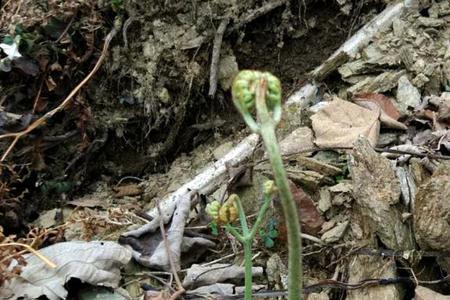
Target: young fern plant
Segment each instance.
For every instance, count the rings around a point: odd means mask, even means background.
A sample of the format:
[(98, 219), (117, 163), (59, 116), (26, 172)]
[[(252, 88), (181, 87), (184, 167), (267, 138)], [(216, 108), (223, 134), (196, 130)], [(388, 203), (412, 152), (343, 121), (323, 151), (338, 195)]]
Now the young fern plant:
[[(245, 70), (240, 72), (234, 80), (232, 87), (232, 92), (233, 102), (248, 126), (252, 131), (261, 135), (271, 164), (276, 185), (280, 196), (286, 223), (288, 239), (288, 300), (298, 300), (303, 298), (302, 282), (301, 277), (303, 270), (301, 257), (302, 253), (301, 236), (300, 225), (297, 210), (288, 182), (275, 132), (275, 129), (281, 119), (281, 84), (278, 78), (270, 73), (249, 70)], [(256, 106), (256, 111), (257, 121), (253, 118), (252, 112)]]
[[(225, 229), (230, 233), (243, 245), (244, 253), (245, 286), (244, 297), (245, 300), (252, 300), (252, 288), (253, 284), (252, 277), (252, 244), (254, 239), (263, 220), (272, 198), (276, 191), (275, 183), (270, 180), (264, 183), (263, 190), (263, 204), (258, 212), (257, 218), (252, 228), (250, 229), (247, 223), (244, 209), (238, 195), (234, 194), (230, 195), (226, 201), (221, 205), (219, 201), (214, 201), (208, 204), (205, 211), (213, 218), (216, 223), (223, 224)], [(238, 229), (232, 226), (231, 223), (239, 219), (241, 230)]]

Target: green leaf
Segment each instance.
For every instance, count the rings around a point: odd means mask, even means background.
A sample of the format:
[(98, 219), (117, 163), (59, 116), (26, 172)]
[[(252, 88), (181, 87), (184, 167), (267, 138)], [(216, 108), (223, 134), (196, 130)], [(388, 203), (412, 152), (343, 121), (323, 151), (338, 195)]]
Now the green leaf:
[(268, 237), (270, 238), (274, 238), (278, 237), (278, 231), (275, 229), (273, 229), (268, 232)]
[(2, 43), (9, 45), (12, 45), (14, 42), (14, 38), (10, 35), (6, 35), (3, 39)]
[(271, 231), (269, 230), (276, 228), (278, 224), (277, 219), (273, 217), (271, 217), (268, 221), (266, 225), (267, 230)]
[(264, 243), (266, 248), (272, 248), (275, 244), (274, 240), (268, 237), (264, 239)]
[(262, 228), (259, 229), (259, 235), (262, 236), (260, 237), (264, 239), (267, 235), (265, 230)]

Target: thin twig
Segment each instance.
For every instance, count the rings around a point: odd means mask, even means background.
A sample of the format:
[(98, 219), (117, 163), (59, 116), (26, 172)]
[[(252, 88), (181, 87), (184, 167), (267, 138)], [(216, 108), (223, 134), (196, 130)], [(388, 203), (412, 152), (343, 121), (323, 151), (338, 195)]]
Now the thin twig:
[[(98, 150), (99, 149), (106, 143), (108, 137), (108, 133), (105, 129), (102, 136), (103, 137), (97, 138), (91, 142), (85, 151), (81, 152), (80, 152), (71, 160), (67, 166), (64, 171), (64, 173), (68, 173), (73, 166), (84, 156), (85, 157), (84, 166), (84, 171), (86, 171), (88, 161), (91, 153)], [(98, 147), (96, 146), (99, 145)]]
[(18, 15), (19, 11), (20, 11), (22, 6), (23, 0), (20, 0), (18, 4), (17, 8), (15, 12), (15, 15)]
[(169, 243), (167, 239), (162, 213), (159, 202), (157, 204), (157, 208), (160, 215), (160, 229), (164, 244), (167, 254), (170, 265), (178, 290), (174, 293), (171, 295), (170, 300), (172, 300), (176, 299), (180, 296), (185, 292), (185, 290), (178, 275), (171, 253)]
[(42, 90), (45, 79), (45, 73), (44, 76), (41, 81), (38, 92), (35, 98), (32, 111), (33, 115), (36, 112), (37, 104), (39, 100)]
[(0, 244), (0, 247), (17, 246), (19, 246), (27, 249), (27, 250), (35, 255), (41, 260), (49, 267), (52, 268), (56, 268), (57, 266), (56, 264), (51, 261), (43, 255), (36, 250), (34, 249), (30, 246), (26, 244), (14, 242), (12, 242), (10, 243)]
[(10, 0), (9, 0), (3, 5), (2, 5), (1, 9), (3, 12), (5, 8), (8, 4), (9, 6), (9, 3), (12, 1)]
[(217, 84), (218, 64), (219, 64), (221, 47), (223, 36), (229, 22), (229, 17), (225, 17), (221, 22), (217, 30), (214, 40), (213, 45), (212, 58), (210, 70), (210, 85), (208, 93), (209, 97), (213, 98), (216, 92), (217, 88)]
[(397, 154), (404, 154), (418, 157), (423, 158), (428, 157), (426, 158), (441, 160), (450, 160), (450, 156), (441, 155), (437, 154), (425, 153), (413, 152), (415, 151), (400, 150), (385, 148), (375, 148), (375, 151), (379, 152), (383, 152)]
[(96, 64), (89, 74), (83, 79), (57, 107), (52, 110), (48, 112), (40, 118), (35, 121), (22, 131), (0, 135), (0, 139), (9, 138), (15, 139), (4, 153), (0, 160), (0, 161), (4, 161), (12, 150), (19, 139), (26, 135), (35, 129), (46, 123), (46, 121), (65, 108), (70, 102), (76, 93), (90, 80), (93, 75), (97, 72), (106, 56), (109, 45), (112, 39), (117, 33), (117, 29), (114, 27), (106, 37), (102, 51), (100, 56)]
[[(37, 236), (36, 235), (28, 245), (30, 247), (33, 249), (39, 247), (40, 244), (41, 246), (41, 243), (38, 244), (38, 241), (42, 241), (43, 237), (47, 235), (49, 231), (62, 229), (68, 225), (67, 221), (66, 223), (50, 228), (46, 230), (42, 233)], [(28, 250), (25, 250), (30, 248), (24, 247), (27, 249), (18, 252), (2, 258), (0, 261), (1, 266), (4, 262), (8, 261), (13, 258), (19, 256), (23, 256), (27, 251)], [(19, 243), (22, 244), (24, 243)]]
[(324, 245), (325, 243), (320, 239), (316, 237), (303, 233), (301, 233), (301, 238), (311, 241), (320, 245)]
[(130, 17), (124, 22), (123, 26), (122, 33), (124, 45), (124, 48), (127, 49), (129, 48), (127, 36), (127, 32), (129, 27), (133, 21), (135, 21), (136, 20), (132, 17)]
[[(169, 272), (157, 272), (159, 271), (153, 272), (147, 272), (143, 271), (145, 272), (132, 273), (128, 273), (124, 275), (129, 276), (139, 277), (146, 276), (156, 280), (165, 286), (172, 291), (174, 291), (174, 290), (171, 286), (173, 279), (173, 274)], [(138, 278), (125, 283), (121, 286), (126, 286), (132, 283), (133, 282), (138, 281), (138, 282), (142, 281), (142, 278)], [(169, 276), (169, 282), (167, 282), (163, 279), (156, 275), (165, 275)]]
[(61, 135), (53, 136), (44, 136), (42, 139), (43, 142), (58, 142), (63, 141), (72, 137), (76, 135), (79, 131), (77, 130), (71, 130), (73, 131), (69, 131)]
[(76, 9), (68, 24), (65, 28), (64, 30), (57, 39), (57, 40), (53, 43), (58, 44), (67, 33), (73, 23), (74, 20), (77, 14), (77, 10)]
[(220, 262), (229, 258), (235, 257), (238, 254), (242, 253), (244, 251), (239, 251), (236, 253), (232, 253), (215, 260), (211, 261), (201, 265), (202, 267), (206, 267)]
[[(401, 150), (386, 148), (374, 148), (375, 151), (380, 153), (387, 152), (385, 153), (402, 154), (409, 155), (421, 158), (427, 158), (439, 160), (450, 160), (450, 156), (437, 154), (426, 153), (422, 153), (410, 151)], [(291, 152), (283, 154), (283, 159), (287, 159), (290, 156), (306, 153), (312, 152), (323, 151), (349, 150), (353, 150), (355, 147), (328, 147), (324, 148), (313, 147), (305, 149), (298, 151)], [(260, 164), (269, 160), (268, 158), (264, 158), (257, 161), (253, 164), (255, 165)]]
[(116, 186), (120, 186), (121, 183), (125, 180), (127, 180), (131, 179), (136, 181), (143, 182), (144, 180), (138, 177), (134, 176), (124, 176), (126, 177), (122, 177), (118, 182), (116, 185)]

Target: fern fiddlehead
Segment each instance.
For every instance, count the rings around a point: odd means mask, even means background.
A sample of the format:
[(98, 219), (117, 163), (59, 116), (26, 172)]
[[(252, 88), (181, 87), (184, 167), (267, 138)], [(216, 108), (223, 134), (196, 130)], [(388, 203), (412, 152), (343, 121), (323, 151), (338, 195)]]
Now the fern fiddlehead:
[[(261, 135), (263, 139), (272, 167), (276, 185), (279, 191), (280, 196), (286, 223), (288, 237), (289, 265), (288, 300), (295, 300), (302, 299), (302, 284), (301, 275), (303, 271), (301, 256), (302, 249), (300, 225), (298, 217), (297, 208), (290, 190), (286, 173), (284, 169), (280, 151), (275, 132), (275, 128), (281, 119), (281, 83), (275, 76), (267, 72), (261, 72), (249, 70), (245, 70), (240, 72), (234, 80), (232, 90), (233, 102), (247, 124), (252, 131)], [(253, 118), (252, 112), (256, 106), (257, 121)]]

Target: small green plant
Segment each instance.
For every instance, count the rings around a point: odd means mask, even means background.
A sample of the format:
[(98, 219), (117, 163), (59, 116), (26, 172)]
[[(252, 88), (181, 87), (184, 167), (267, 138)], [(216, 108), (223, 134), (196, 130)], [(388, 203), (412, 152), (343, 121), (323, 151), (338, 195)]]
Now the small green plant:
[[(248, 225), (242, 204), (238, 195), (234, 194), (230, 195), (222, 206), (219, 201), (214, 201), (208, 204), (205, 211), (212, 217), (216, 225), (219, 224), (224, 224), (224, 228), (236, 238), (243, 245), (244, 251), (245, 286), (244, 299), (248, 300), (252, 299), (252, 245), (254, 238), (260, 227), (273, 196), (276, 191), (275, 183), (272, 181), (268, 181), (264, 183), (263, 190), (263, 204), (258, 213), (257, 218), (251, 230)], [(240, 230), (231, 224), (239, 218)]]
[(275, 243), (275, 238), (278, 238), (277, 221), (276, 219), (272, 217), (268, 221), (264, 227), (259, 230), (259, 234), (264, 243), (264, 244), (266, 248), (270, 248), (274, 247)]
[[(232, 86), (232, 94), (234, 103), (247, 125), (252, 131), (261, 135), (270, 160), (276, 185), (278, 189), (285, 218), (288, 238), (288, 267), (289, 271), (288, 280), (288, 300), (297, 300), (302, 299), (302, 286), (301, 275), (303, 271), (301, 256), (302, 247), (300, 235), (301, 233), (297, 210), (288, 182), (275, 132), (275, 128), (281, 119), (281, 84), (278, 78), (269, 73), (249, 70), (244, 70), (237, 75)], [(252, 112), (256, 106), (257, 121), (253, 118)]]

